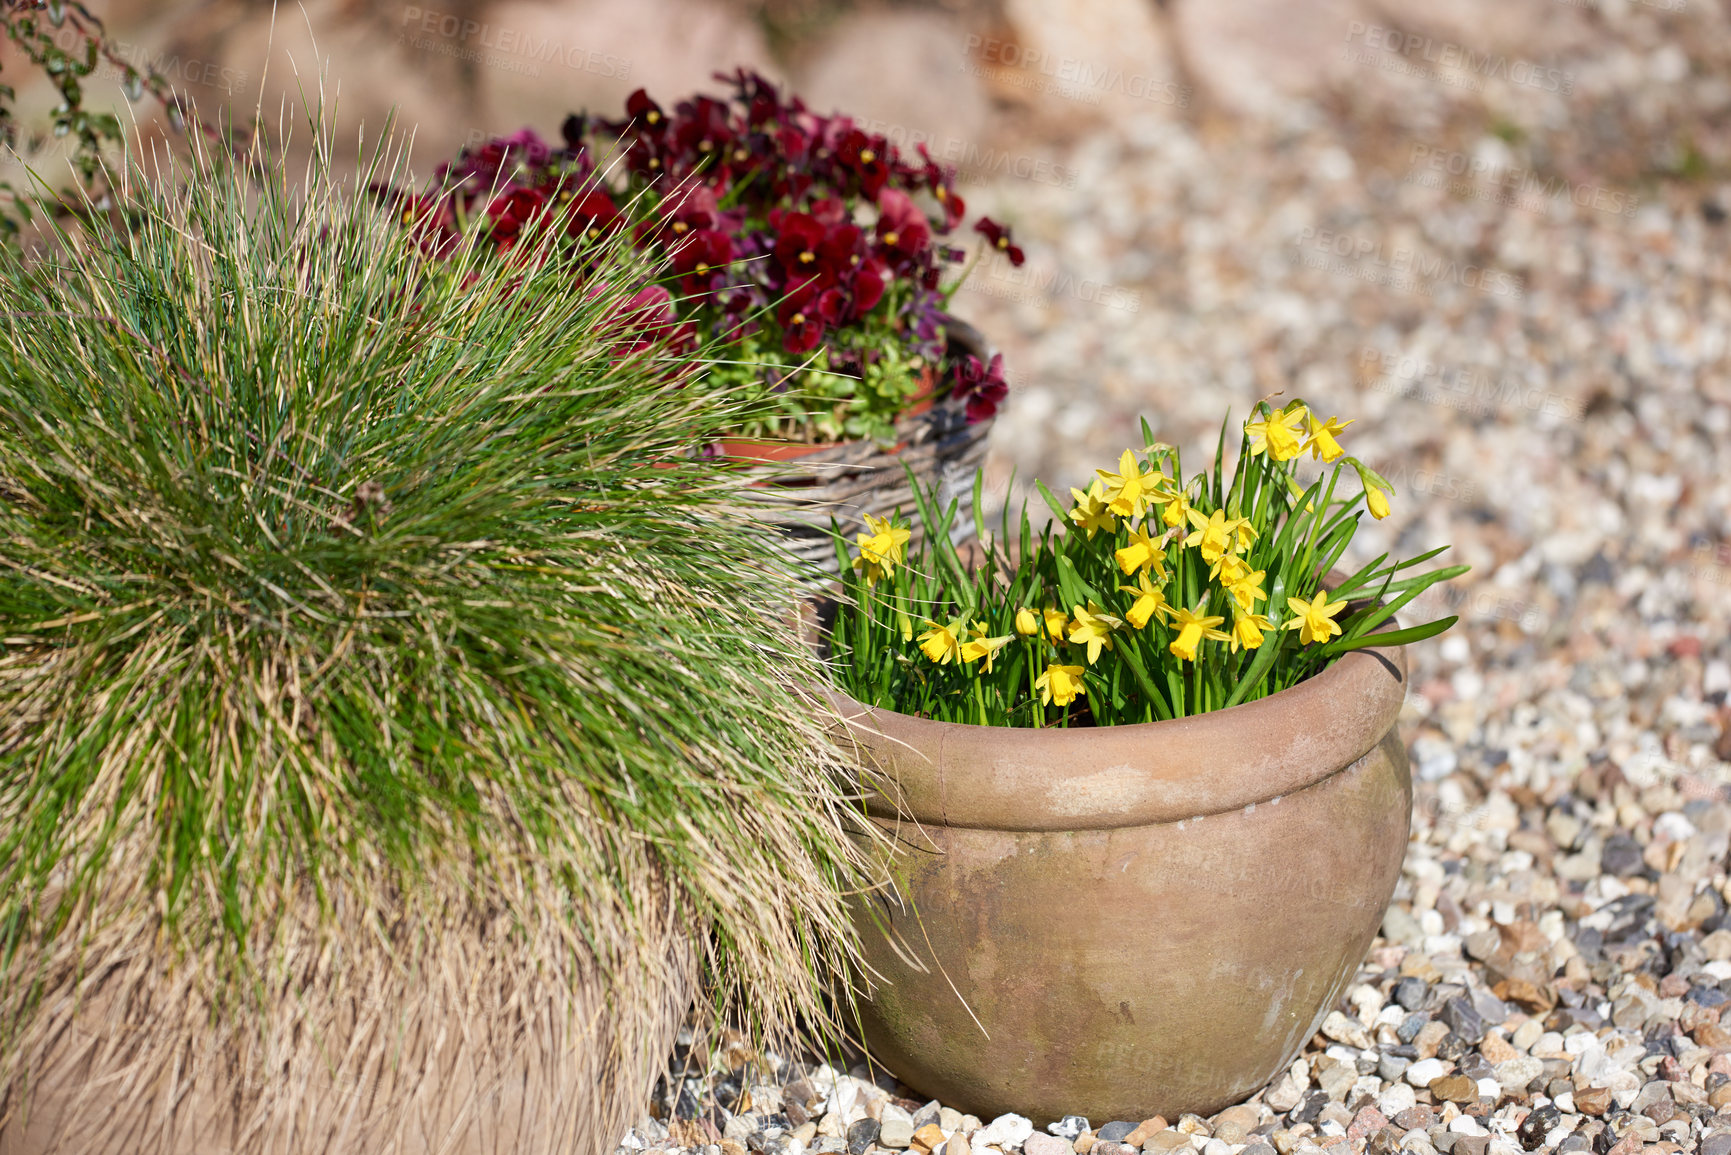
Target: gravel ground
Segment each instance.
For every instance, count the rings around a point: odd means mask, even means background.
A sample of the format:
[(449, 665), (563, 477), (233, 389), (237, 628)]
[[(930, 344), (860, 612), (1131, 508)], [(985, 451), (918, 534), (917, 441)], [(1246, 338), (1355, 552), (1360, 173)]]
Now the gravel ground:
[[(971, 204), (1014, 222), (1031, 258), (1024, 273), (991, 268), (956, 306), (1006, 349), (1014, 390), (994, 435), (994, 471), (1070, 484), (1132, 442), (1140, 415), (1199, 466), (1224, 413), (1282, 389), (1357, 421), (1342, 441), (1396, 484), (1395, 516), (1362, 532), (1363, 555), (1449, 544), (1474, 570), (1415, 616), (1461, 615), (1459, 627), (1418, 650), (1404, 718), (1417, 788), (1413, 836), (1395, 901), (1353, 987), (1288, 1071), (1250, 1101), (1210, 1119), (1068, 1120), (1038, 1133), (1014, 1116), (985, 1122), (916, 1098), (889, 1078), (721, 1047), (658, 1101), (654, 1118), (625, 1138), (621, 1152), (701, 1148), (704, 1155), (899, 1150), (940, 1155), (1111, 1155), (1191, 1149), (1210, 1155), (1314, 1152), (1694, 1151), (1731, 1155), (1731, 955), (1727, 854), (1731, 816), (1731, 222), (1725, 165), (1677, 159), (1678, 141), (1730, 106), (1724, 13), (1662, 20), (1628, 6), (1615, 44), (1580, 62), (1573, 93), (1491, 92), (1468, 109), (1448, 86), (1413, 82), (1395, 127), (1352, 103), (1272, 136), (1153, 116), (1123, 121), (1035, 152), (1081, 174), (1073, 186), (1009, 181), (972, 191)], [(1456, 157), (1492, 164), (1490, 177), (1450, 175)]]

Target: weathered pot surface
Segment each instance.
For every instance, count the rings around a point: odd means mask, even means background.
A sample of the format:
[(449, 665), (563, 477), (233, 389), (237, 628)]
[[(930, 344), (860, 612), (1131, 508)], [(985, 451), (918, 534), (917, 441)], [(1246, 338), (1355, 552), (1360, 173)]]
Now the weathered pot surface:
[(895, 840), (892, 873), (904, 902), (887, 893), (857, 908), (868, 962), (880, 979), (862, 1013), (866, 1039), (879, 1059), (920, 1092), (988, 1119), (1009, 1110), (1045, 1122), (1071, 1112), (1102, 1122), (1215, 1111), (1246, 1098), (1287, 1066), (1346, 988), (1374, 936), (1395, 887), (1409, 832), (1412, 782), (1396, 722), (1406, 688), (1405, 654), (1397, 648), (1353, 651), (1316, 676), (1270, 698), (1191, 718), (1119, 727), (1032, 730), (951, 724), (868, 708), (837, 692), (831, 696), (863, 761), (884, 771), (900, 798), (872, 797), (867, 810)]

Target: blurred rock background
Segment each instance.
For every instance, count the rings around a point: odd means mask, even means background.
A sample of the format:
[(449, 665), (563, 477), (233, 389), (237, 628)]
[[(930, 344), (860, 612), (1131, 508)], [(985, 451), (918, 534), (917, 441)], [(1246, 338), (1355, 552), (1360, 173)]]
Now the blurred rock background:
[[(1078, 483), (1136, 439), (1141, 417), (1201, 466), (1224, 413), (1281, 390), (1354, 418), (1346, 443), (1396, 482), (1395, 517), (1364, 537), (1368, 548), (1413, 552), (1449, 541), (1476, 570), (1436, 611), (1463, 612), (1476, 649), (1444, 648), (1443, 673), (1485, 648), (1527, 655), (1614, 627), (1616, 615), (1581, 598), (1624, 581), (1666, 640), (1680, 628), (1706, 636), (1731, 619), (1731, 487), (1731, 225), (1731, 0), (516, 0), (96, 1), (131, 58), (155, 62), (201, 104), (296, 111), (303, 91), (337, 99), (342, 132), (377, 131), (395, 107), (423, 174), (466, 143), (528, 124), (551, 136), (569, 110), (617, 111), (637, 86), (666, 102), (713, 87), (712, 72), (747, 65), (958, 166), (971, 207), (1011, 223), (1030, 257), (1023, 270), (985, 263), (953, 304), (1004, 350), (1013, 392), (993, 434), (992, 478)], [(21, 89), (24, 122), (51, 102), (42, 87)]]

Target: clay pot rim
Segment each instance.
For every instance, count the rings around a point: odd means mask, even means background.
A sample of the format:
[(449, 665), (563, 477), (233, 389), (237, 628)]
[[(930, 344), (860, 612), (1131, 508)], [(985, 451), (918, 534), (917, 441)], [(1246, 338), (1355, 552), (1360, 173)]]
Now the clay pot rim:
[[(1191, 717), (1115, 726), (1066, 729), (994, 727), (926, 719), (863, 705), (831, 685), (823, 689), (845, 732), (837, 736), (866, 748), (894, 782), (896, 802), (880, 793), (867, 796), (867, 811), (876, 817), (982, 829), (1071, 831), (1181, 822), (1279, 800), (1350, 767), (1376, 748), (1397, 722), (1408, 684), (1405, 646), (1351, 650), (1311, 678), (1262, 699)], [(1045, 796), (1026, 787), (1034, 780)]]
[[(837, 441), (813, 442), (764, 438), (729, 438), (720, 438), (713, 443), (717, 461), (729, 464), (750, 464), (794, 462), (840, 447), (857, 444), (866, 439), (854, 438)], [(909, 400), (909, 404), (897, 417), (897, 424), (928, 412), (934, 407), (940, 392), (934, 384)], [(883, 453), (899, 454), (909, 444), (904, 437)]]
[[(770, 464), (794, 462), (843, 447), (855, 445), (864, 439), (854, 438), (823, 442), (812, 442), (767, 438), (725, 437), (713, 442), (717, 461), (729, 464)], [(909, 399), (896, 418), (896, 424), (923, 415), (948, 398), (941, 370), (942, 364), (950, 359), (953, 349), (947, 349), (941, 362), (927, 367), (923, 372), (924, 387)], [(944, 324), (945, 335), (953, 348), (988, 361), (993, 353), (979, 330), (968, 321), (946, 314)], [(908, 445), (905, 437), (886, 453), (899, 453)]]

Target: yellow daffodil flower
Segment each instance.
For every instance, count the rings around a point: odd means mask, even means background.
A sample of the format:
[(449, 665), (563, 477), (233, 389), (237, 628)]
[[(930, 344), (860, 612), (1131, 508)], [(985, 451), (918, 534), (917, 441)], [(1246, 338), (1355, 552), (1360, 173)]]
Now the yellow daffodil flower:
[(945, 626), (927, 619), (924, 624), (930, 628), (919, 637), (920, 650), (933, 662), (942, 666), (961, 657), (961, 646), (957, 636), (957, 629), (955, 625)]
[(1087, 537), (1090, 542), (1098, 531), (1116, 532), (1116, 523), (1107, 504), (1100, 479), (1095, 479), (1086, 493), (1074, 488), (1070, 490), (1077, 504), (1070, 512), (1070, 519), (1078, 527), (1086, 531)]
[(1047, 606), (1042, 612), (1044, 623), (1048, 637), (1055, 642), (1063, 642), (1068, 626), (1068, 620), (1063, 611)]
[(1331, 417), (1325, 422), (1319, 422), (1314, 414), (1307, 414), (1308, 424), (1308, 437), (1303, 448), (1310, 450), (1314, 458), (1330, 464), (1345, 453), (1336, 439), (1336, 435), (1343, 431), (1346, 426), (1352, 424), (1355, 419), (1341, 422), (1338, 417)]
[(1281, 462), (1298, 456), (1303, 448), (1298, 432), (1303, 425), (1308, 412), (1302, 406), (1286, 412), (1275, 411), (1267, 420), (1245, 423), (1245, 431), (1250, 437), (1250, 451), (1253, 457), (1267, 452), (1274, 461)]
[(962, 661), (967, 664), (984, 658), (984, 669), (986, 673), (992, 672), (994, 658), (997, 652), (1014, 639), (1014, 635), (991, 637), (984, 623), (976, 622), (970, 627), (971, 638), (962, 644), (960, 652)]
[(1129, 575), (1151, 566), (1157, 578), (1165, 578), (1165, 552), (1163, 546), (1156, 539), (1151, 539), (1147, 531), (1147, 522), (1130, 530), (1129, 545), (1115, 551), (1114, 555), (1123, 573)]
[(1204, 560), (1213, 563), (1219, 561), (1222, 556), (1234, 548), (1235, 532), (1239, 519), (1227, 520), (1222, 510), (1216, 510), (1208, 517), (1193, 508), (1186, 513), (1189, 523), (1196, 528), (1183, 541), (1184, 546), (1198, 546)]
[(912, 534), (908, 528), (894, 526), (889, 520), (864, 514), (869, 532), (857, 535), (856, 541), (860, 553), (853, 563), (854, 570), (862, 572), (869, 587), (875, 587), (876, 582), (892, 574), (896, 566), (902, 564), (905, 547)]
[(1249, 573), (1248, 565), (1236, 553), (1227, 553), (1220, 556), (1210, 568), (1209, 575), (1211, 579), (1217, 579), (1225, 586), (1229, 586)]
[(1091, 601), (1087, 607), (1075, 606), (1072, 610), (1073, 622), (1067, 639), (1073, 644), (1086, 645), (1089, 665), (1097, 661), (1102, 648), (1109, 650), (1113, 648), (1111, 633), (1122, 624), (1122, 620), (1112, 615), (1104, 613), (1098, 604)]
[(1040, 617), (1032, 610), (1028, 608), (1020, 608), (1015, 615), (1015, 627), (1018, 634), (1025, 637), (1030, 637), (1035, 635), (1039, 632), (1041, 625)]
[(853, 563), (853, 569), (861, 574), (869, 589), (875, 589), (875, 585), (889, 575), (886, 570), (862, 553)]
[(1082, 681), (1083, 667), (1055, 664), (1048, 664), (1047, 670), (1037, 678), (1035, 685), (1040, 694), (1042, 705), (1056, 704), (1061, 707), (1068, 706), (1078, 695), (1085, 695), (1086, 691)]
[(1339, 624), (1332, 620), (1346, 605), (1346, 601), (1327, 602), (1328, 590), (1318, 590), (1313, 600), (1307, 604), (1302, 598), (1288, 597), (1288, 609), (1297, 616), (1285, 623), (1284, 629), (1299, 629), (1301, 643), (1326, 642), (1330, 638), (1343, 632)]
[(1118, 591), (1136, 594), (1137, 598), (1126, 615), (1126, 619), (1137, 630), (1145, 628), (1148, 622), (1158, 613), (1163, 618), (1171, 611), (1162, 589), (1152, 586), (1148, 572), (1138, 574), (1138, 584), (1134, 586), (1120, 586)]
[(1388, 517), (1391, 511), (1385, 492), (1379, 487), (1372, 486), (1366, 489), (1366, 500), (1368, 508), (1373, 517), (1379, 520)]
[(1263, 632), (1272, 628), (1270, 621), (1265, 615), (1249, 613), (1235, 615), (1232, 633), (1229, 644), (1231, 652), (1236, 653), (1241, 647), (1247, 649), (1258, 649), (1263, 642)]
[(1247, 551), (1259, 535), (1249, 517), (1240, 517), (1227, 520), (1227, 528), (1234, 534), (1237, 552)]
[(1204, 616), (1198, 611), (1180, 607), (1172, 611), (1168, 625), (1178, 630), (1178, 635), (1168, 647), (1170, 652), (1182, 661), (1195, 661), (1197, 647), (1204, 638), (1219, 641), (1229, 640), (1230, 635), (1216, 628), (1225, 621), (1224, 616)]
[(1251, 572), (1243, 572), (1232, 581), (1223, 583), (1224, 587), (1233, 598), (1239, 610), (1246, 612), (1254, 610), (1256, 601), (1266, 600), (1267, 596), (1261, 585), (1267, 571), (1260, 570)]
[(1106, 484), (1105, 496), (1112, 512), (1123, 518), (1140, 517), (1151, 499), (1155, 499), (1166, 486), (1166, 480), (1160, 472), (1143, 473), (1133, 452), (1127, 449), (1121, 455), (1117, 474), (1102, 469), (1095, 471)]
[(1162, 510), (1162, 522), (1170, 529), (1182, 529), (1186, 523), (1191, 510), (1187, 496), (1180, 490), (1174, 490), (1166, 497)]

